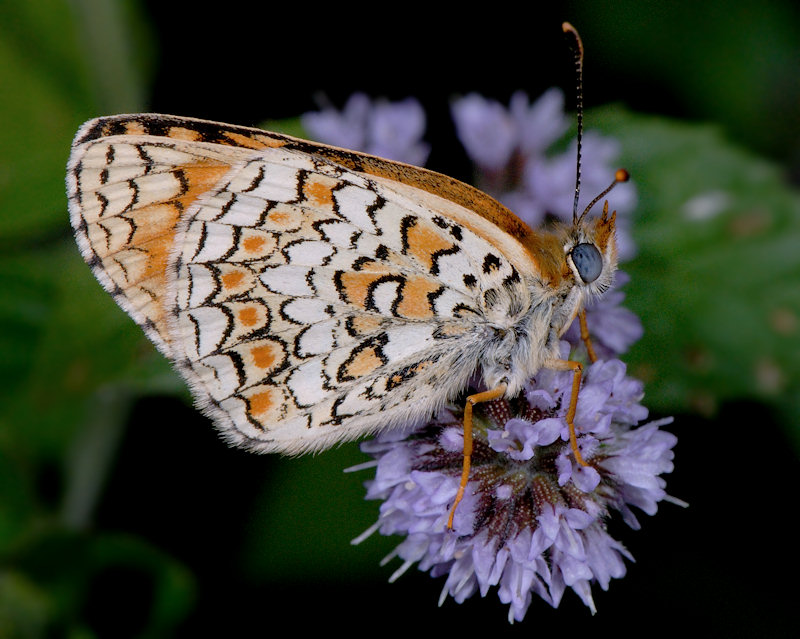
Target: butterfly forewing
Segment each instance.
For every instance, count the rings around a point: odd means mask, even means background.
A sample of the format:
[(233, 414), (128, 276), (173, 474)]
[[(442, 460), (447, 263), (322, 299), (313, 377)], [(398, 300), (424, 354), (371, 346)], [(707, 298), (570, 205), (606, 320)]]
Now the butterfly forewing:
[[(157, 128), (158, 116), (149, 116), (145, 127), (136, 122), (89, 123), (79, 134), (70, 164), (70, 200), (72, 219), (82, 251), (99, 279), (186, 377), (200, 406), (208, 412), (232, 442), (262, 451), (302, 452), (424, 417), (463, 389), (498, 321), (512, 324), (530, 296), (517, 268), (533, 269), (521, 259), (518, 244), (505, 236), (507, 258), (485, 219), (459, 204), (409, 184), (357, 171), (344, 162), (279, 143), (267, 134), (226, 131), (223, 125), (171, 118)], [(91, 137), (87, 131), (105, 131), (106, 137)]]
[(83, 255), (104, 287), (144, 330), (161, 351), (170, 356), (164, 304), (168, 261), (174, 246), (176, 228), (186, 209), (216, 184), (229, 170), (237, 158), (237, 149), (225, 149), (225, 153), (216, 153), (205, 145), (182, 145), (162, 144), (158, 138), (133, 136), (123, 137), (118, 136), (84, 143), (73, 150), (68, 175), (68, 191), (72, 223)]

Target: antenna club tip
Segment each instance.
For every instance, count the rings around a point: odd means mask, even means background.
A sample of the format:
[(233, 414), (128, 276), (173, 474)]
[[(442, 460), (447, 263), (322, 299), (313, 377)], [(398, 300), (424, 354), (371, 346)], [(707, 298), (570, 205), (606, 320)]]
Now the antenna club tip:
[(562, 22), (562, 29), (564, 34), (571, 38), (573, 46), (576, 56), (579, 56), (581, 63), (583, 56), (583, 44), (580, 36), (576, 28), (568, 22)]
[(628, 171), (624, 169), (618, 169), (615, 174), (615, 182), (626, 182), (630, 179), (630, 175)]

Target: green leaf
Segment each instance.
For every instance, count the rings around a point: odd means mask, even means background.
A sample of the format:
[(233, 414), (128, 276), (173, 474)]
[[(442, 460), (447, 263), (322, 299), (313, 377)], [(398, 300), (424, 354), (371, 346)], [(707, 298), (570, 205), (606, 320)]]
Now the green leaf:
[(136, 3), (107, 0), (31, 0), (0, 4), (0, 84), (4, 91), (0, 106), (0, 171), (0, 242), (7, 247), (20, 238), (68, 232), (64, 183), (65, 167), (72, 137), (82, 121), (108, 111), (137, 111), (143, 108), (148, 63), (139, 52), (151, 49), (142, 45), (146, 37), (137, 17)]
[(167, 363), (146, 340), (138, 328), (100, 287), (80, 257), (72, 241), (66, 240), (0, 261), (0, 271), (9, 285), (0, 290), (0, 333), (5, 356), (0, 366), (0, 400), (3, 404), (4, 437), (19, 436), (18, 444), (30, 450), (32, 445), (51, 454), (60, 454), (87, 417), (87, 402), (102, 389), (123, 381), (132, 389), (183, 392), (182, 387)]
[(630, 171), (639, 194), (634, 233), (639, 251), (635, 259), (621, 267), (631, 275), (626, 304), (641, 317), (646, 334), (627, 357), (633, 373), (647, 380), (647, 404), (661, 413), (692, 409), (709, 413), (722, 401), (745, 397), (765, 402), (793, 416), (785, 424), (800, 445), (800, 413), (790, 399), (800, 391), (800, 196), (786, 185), (781, 169), (725, 140), (716, 128), (627, 113), (619, 108), (607, 108), (586, 118), (622, 143), (622, 162)]

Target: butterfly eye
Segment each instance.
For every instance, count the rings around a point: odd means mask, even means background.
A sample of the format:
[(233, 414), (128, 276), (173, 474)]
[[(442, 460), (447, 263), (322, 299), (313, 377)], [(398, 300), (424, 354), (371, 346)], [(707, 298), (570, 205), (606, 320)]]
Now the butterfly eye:
[(587, 284), (596, 280), (601, 274), (603, 263), (602, 257), (599, 251), (593, 244), (586, 243), (582, 243), (575, 246), (571, 253), (572, 260), (582, 280)]

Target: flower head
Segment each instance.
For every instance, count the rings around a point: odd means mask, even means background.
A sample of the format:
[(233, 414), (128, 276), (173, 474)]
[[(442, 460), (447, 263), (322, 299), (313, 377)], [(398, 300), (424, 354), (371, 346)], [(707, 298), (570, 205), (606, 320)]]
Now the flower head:
[(606, 531), (605, 522), (616, 510), (631, 527), (639, 528), (632, 506), (653, 515), (660, 500), (667, 499), (662, 474), (671, 472), (675, 437), (659, 428), (670, 419), (637, 426), (648, 414), (641, 404), (642, 384), (626, 375), (624, 364), (618, 360), (594, 362), (587, 370), (579, 398), (575, 420), (581, 453), (588, 466), (578, 466), (571, 452), (565, 418), (571, 385), (572, 373), (543, 370), (526, 387), (523, 395), (510, 401), (504, 398), (476, 406), (471, 478), (463, 501), (456, 510), (452, 532), (445, 529), (448, 515), (459, 484), (463, 455), (462, 414), (457, 409), (444, 410), (434, 422), (406, 437), (395, 432), (383, 434), (361, 446), (378, 461), (375, 479), (367, 483), (367, 498), (383, 500), (376, 528), (383, 534), (407, 535), (393, 553), (405, 561), (392, 580), (414, 564), (435, 576), (446, 576), (441, 601), (449, 595), (460, 603), (478, 591), (483, 597), (495, 586), (501, 601), (509, 604), (509, 620), (522, 620), (535, 594), (557, 607), (566, 589), (571, 588), (594, 613), (591, 584), (607, 589), (611, 579), (625, 575), (624, 558), (632, 559), (626, 549)]
[(363, 93), (355, 93), (350, 97), (341, 111), (331, 108), (304, 114), (300, 120), (311, 137), (327, 144), (360, 151), (394, 160), (422, 166), (427, 159), (429, 148), (421, 139), (425, 130), (426, 114), (418, 101), (412, 98), (397, 102), (382, 100), (373, 101)]

